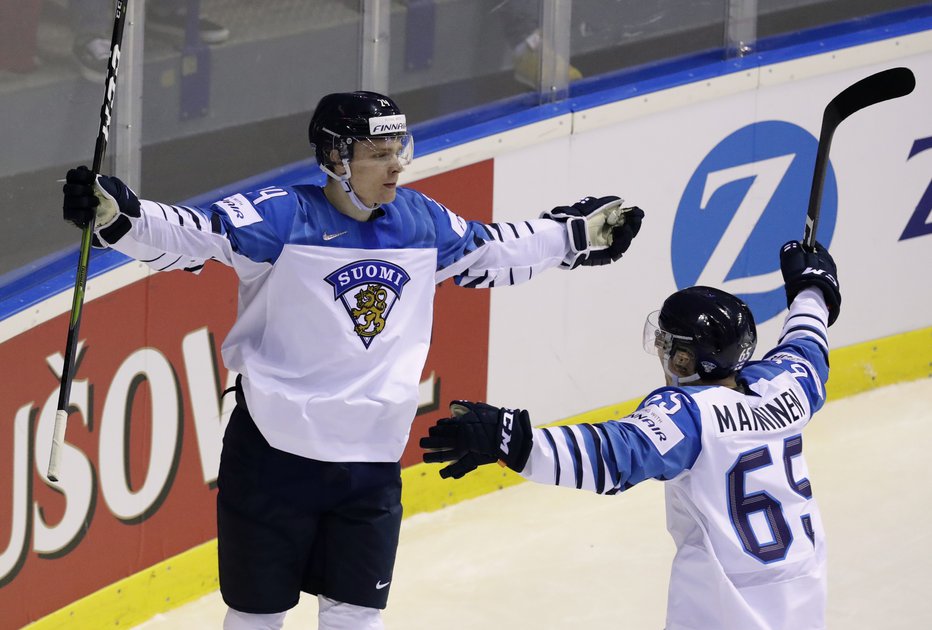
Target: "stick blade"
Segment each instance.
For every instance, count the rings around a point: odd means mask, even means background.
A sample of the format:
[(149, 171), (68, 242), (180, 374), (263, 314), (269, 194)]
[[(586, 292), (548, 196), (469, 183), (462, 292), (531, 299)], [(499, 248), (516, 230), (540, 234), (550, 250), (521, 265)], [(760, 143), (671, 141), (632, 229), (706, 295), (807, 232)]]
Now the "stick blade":
[(903, 67), (898, 67), (882, 71), (869, 76), (851, 85), (836, 96), (826, 107), (826, 114), (831, 113), (839, 123), (852, 114), (866, 107), (888, 100), (904, 96), (912, 92), (915, 86), (915, 76), (909, 68)]

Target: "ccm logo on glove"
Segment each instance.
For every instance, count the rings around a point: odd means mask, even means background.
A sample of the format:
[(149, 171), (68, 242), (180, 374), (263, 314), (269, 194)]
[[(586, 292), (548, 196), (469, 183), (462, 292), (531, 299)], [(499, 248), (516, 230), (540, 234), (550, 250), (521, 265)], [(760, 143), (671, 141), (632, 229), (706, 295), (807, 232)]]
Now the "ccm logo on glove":
[(512, 436), (514, 417), (514, 411), (510, 410), (504, 410), (502, 420), (502, 431), (500, 449), (505, 455), (509, 454), (509, 446)]

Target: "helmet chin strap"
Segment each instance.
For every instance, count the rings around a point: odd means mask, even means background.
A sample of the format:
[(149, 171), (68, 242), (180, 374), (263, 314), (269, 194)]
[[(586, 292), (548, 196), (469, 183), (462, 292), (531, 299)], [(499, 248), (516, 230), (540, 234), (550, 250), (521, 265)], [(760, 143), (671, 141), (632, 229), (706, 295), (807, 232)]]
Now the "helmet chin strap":
[(321, 170), (330, 177), (338, 181), (343, 189), (347, 194), (354, 205), (363, 212), (372, 213), (382, 204), (376, 203), (370, 207), (365, 204), (357, 195), (353, 189), (350, 182), (351, 172), (348, 158), (341, 161), (344, 167), (345, 174), (339, 175), (323, 164), (320, 165)]

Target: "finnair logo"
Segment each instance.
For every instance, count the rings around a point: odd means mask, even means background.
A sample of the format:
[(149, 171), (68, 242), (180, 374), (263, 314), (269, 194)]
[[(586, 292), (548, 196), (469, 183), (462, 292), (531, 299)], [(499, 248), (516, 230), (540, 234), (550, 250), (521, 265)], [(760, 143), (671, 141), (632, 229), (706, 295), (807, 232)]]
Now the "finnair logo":
[(213, 204), (221, 209), (229, 216), (232, 223), (235, 227), (241, 227), (263, 221), (261, 217), (251, 202), (243, 194), (236, 194), (218, 201)]
[[(671, 260), (676, 286), (680, 289), (697, 284), (715, 286), (737, 295), (748, 303), (759, 324), (781, 313), (786, 308), (782, 277), (779, 267), (778, 247), (785, 242), (800, 237), (804, 224), (818, 141), (809, 131), (786, 121), (771, 120), (752, 124), (737, 130), (718, 143), (699, 164), (682, 194), (675, 218), (671, 243)], [(837, 185), (833, 169), (829, 163), (825, 178), (818, 240), (828, 247), (834, 230), (837, 212)]]
[(636, 427), (650, 440), (661, 455), (665, 454), (677, 444), (684, 439), (684, 435), (670, 417), (647, 405), (619, 421)]
[(395, 134), (401, 134), (406, 133), (406, 118), (404, 114), (398, 115), (375, 117), (369, 119), (369, 123), (370, 135)]

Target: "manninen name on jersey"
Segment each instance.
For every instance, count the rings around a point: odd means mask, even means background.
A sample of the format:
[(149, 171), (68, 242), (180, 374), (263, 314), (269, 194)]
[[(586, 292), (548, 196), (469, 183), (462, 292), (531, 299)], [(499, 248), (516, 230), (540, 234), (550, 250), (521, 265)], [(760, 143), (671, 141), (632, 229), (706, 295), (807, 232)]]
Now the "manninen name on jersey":
[(740, 402), (733, 405), (712, 405), (720, 433), (742, 431), (776, 431), (795, 423), (805, 417), (805, 409), (797, 395), (792, 390), (785, 390), (767, 402), (757, 407), (750, 407)]
[(359, 337), (368, 349), (373, 339), (383, 331), (392, 308), (401, 295), (404, 286), (410, 279), (409, 274), (399, 266), (389, 262), (380, 260), (363, 260), (348, 264), (326, 276), (325, 280), (334, 288), (334, 299), (341, 301), (352, 323), (353, 330)]

